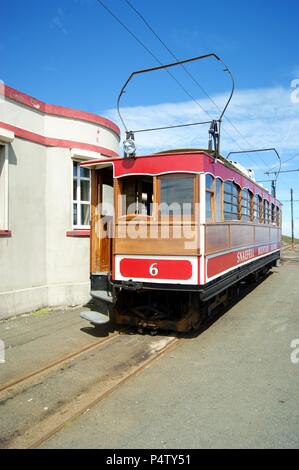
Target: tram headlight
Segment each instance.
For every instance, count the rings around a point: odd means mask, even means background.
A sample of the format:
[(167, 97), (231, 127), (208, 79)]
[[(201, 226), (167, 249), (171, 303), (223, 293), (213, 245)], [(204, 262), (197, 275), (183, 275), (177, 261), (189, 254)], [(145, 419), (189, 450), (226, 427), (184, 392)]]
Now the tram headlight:
[(130, 139), (126, 139), (123, 143), (124, 148), (125, 156), (131, 156), (135, 155), (136, 150), (136, 146), (135, 143), (133, 139), (129, 138)]

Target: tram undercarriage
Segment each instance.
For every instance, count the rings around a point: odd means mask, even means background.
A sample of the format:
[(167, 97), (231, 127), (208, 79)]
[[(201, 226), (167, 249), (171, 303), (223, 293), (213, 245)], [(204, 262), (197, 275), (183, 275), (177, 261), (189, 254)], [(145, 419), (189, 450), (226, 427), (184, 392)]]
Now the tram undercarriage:
[(219, 308), (228, 306), (239, 294), (240, 284), (253, 285), (260, 281), (276, 263), (280, 255), (276, 253), (267, 257), (267, 263), (264, 259), (253, 263), (215, 282), (200, 289), (186, 291), (185, 288), (179, 291), (177, 285), (175, 290), (169, 286), (167, 290), (161, 290), (149, 285), (145, 286), (139, 283), (131, 283), (129, 288), (127, 284), (122, 287), (118, 284), (114, 285), (116, 301), (113, 308), (113, 316), (117, 325), (128, 325), (135, 326), (139, 329), (149, 329), (156, 331), (160, 329), (181, 332), (186, 332), (199, 329), (205, 319), (215, 313)]

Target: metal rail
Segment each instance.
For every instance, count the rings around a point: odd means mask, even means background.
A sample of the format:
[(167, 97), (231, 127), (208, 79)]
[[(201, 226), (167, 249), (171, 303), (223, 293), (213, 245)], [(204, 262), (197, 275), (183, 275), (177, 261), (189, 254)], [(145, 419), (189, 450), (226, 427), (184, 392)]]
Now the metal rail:
[(38, 439), (31, 443), (27, 448), (31, 449), (35, 449), (39, 447), (64, 428), (66, 424), (78, 418), (83, 415), (86, 411), (94, 407), (103, 400), (108, 397), (116, 390), (130, 379), (139, 373), (156, 360), (168, 350), (171, 349), (178, 344), (182, 340), (179, 338), (174, 338), (165, 346), (143, 362), (141, 365), (121, 379), (121, 380), (109, 389), (99, 395), (71, 416), (66, 419), (46, 434)]
[(90, 345), (86, 346), (75, 352), (67, 355), (45, 366), (15, 380), (6, 384), (0, 388), (0, 394), (16, 386), (27, 382), (28, 380), (33, 379), (44, 373), (49, 371), (54, 368), (63, 364), (69, 360), (73, 359), (84, 353), (104, 345), (111, 341), (114, 337), (119, 336), (119, 332), (113, 333), (107, 338), (101, 341), (94, 342)]

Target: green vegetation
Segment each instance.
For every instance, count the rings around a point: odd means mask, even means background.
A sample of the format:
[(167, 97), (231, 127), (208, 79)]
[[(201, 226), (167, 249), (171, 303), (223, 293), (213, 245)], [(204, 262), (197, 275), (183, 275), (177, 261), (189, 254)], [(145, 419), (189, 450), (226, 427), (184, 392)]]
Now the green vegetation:
[[(282, 235), (282, 242), (285, 244), (291, 244), (292, 242), (292, 238), (290, 236)], [(299, 240), (298, 238), (294, 238), (294, 243), (299, 244)]]
[(40, 316), (48, 312), (49, 312), (49, 308), (44, 308), (37, 310), (33, 312), (31, 312), (31, 315), (36, 316)]

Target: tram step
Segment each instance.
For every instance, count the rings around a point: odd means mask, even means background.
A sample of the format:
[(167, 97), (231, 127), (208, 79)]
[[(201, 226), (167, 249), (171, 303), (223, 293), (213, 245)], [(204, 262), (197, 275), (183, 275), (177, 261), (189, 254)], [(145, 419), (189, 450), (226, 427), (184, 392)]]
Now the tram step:
[(109, 303), (113, 303), (113, 299), (112, 295), (111, 295), (105, 290), (93, 290), (95, 291), (91, 291), (91, 296), (96, 299)]
[(86, 320), (87, 320), (93, 324), (104, 324), (109, 322), (110, 320), (109, 316), (98, 312), (89, 310), (85, 310), (80, 313), (80, 317)]

